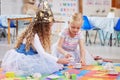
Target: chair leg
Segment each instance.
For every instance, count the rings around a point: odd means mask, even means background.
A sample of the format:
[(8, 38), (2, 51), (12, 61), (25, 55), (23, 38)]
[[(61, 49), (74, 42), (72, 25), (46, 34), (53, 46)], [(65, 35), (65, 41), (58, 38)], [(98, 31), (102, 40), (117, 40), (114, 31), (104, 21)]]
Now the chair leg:
[(118, 48), (120, 46), (119, 41), (120, 41), (119, 34), (120, 36), (120, 32), (117, 32), (117, 36)]
[(87, 44), (87, 38), (88, 32), (86, 30), (86, 34), (85, 39), (86, 37), (85, 41)]
[(3, 28), (0, 34), (0, 41), (5, 38), (6, 38), (7, 34), (5, 29)]
[(118, 33), (117, 35), (117, 42), (119, 48), (119, 42)]
[(114, 44), (116, 47), (116, 45), (118, 38), (117, 32), (115, 32), (115, 40)]
[(115, 45), (116, 47), (116, 43), (117, 39), (115, 38), (114, 46)]
[(94, 44), (96, 43), (97, 33), (98, 30), (97, 30), (95, 35)]
[(91, 44), (90, 36), (89, 35), (89, 31), (88, 33), (89, 43)]
[(105, 44), (105, 40), (103, 30), (98, 30), (100, 42), (103, 47)]
[(102, 29), (102, 33), (103, 37), (102, 35), (103, 39), (102, 45), (105, 45), (105, 38), (103, 30)]
[(109, 45), (112, 46), (112, 33), (110, 34)]
[(89, 37), (88, 36), (89, 34), (87, 30), (86, 32), (86, 37), (85, 41), (87, 46), (88, 46), (88, 39)]
[(89, 36), (89, 32), (87, 30), (86, 33), (86, 42), (88, 46), (88, 39), (90, 44), (91, 44), (91, 41)]
[(105, 40), (103, 30), (99, 30), (101, 29), (97, 30), (96, 31), (94, 42), (95, 45), (96, 42), (97, 34), (99, 34), (99, 37), (101, 45), (104, 46), (105, 42)]
[(2, 35), (0, 32), (0, 40), (1, 42)]
[(107, 35), (108, 37), (108, 33), (107, 31), (104, 37), (104, 45), (106, 43)]

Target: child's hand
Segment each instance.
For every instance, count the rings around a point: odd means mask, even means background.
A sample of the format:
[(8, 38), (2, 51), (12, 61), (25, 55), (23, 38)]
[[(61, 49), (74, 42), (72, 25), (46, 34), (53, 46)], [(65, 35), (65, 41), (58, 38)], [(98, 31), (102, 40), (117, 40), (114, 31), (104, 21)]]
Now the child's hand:
[(83, 66), (87, 65), (86, 64), (84, 59), (81, 59), (80, 62), (82, 65)]
[(67, 64), (71, 62), (70, 61), (68, 58), (62, 58), (58, 59), (57, 63), (63, 64)]
[(94, 59), (95, 60), (101, 60), (103, 58), (99, 56), (95, 56)]
[(72, 55), (68, 53), (66, 55), (65, 53), (65, 58), (69, 58), (73, 56)]

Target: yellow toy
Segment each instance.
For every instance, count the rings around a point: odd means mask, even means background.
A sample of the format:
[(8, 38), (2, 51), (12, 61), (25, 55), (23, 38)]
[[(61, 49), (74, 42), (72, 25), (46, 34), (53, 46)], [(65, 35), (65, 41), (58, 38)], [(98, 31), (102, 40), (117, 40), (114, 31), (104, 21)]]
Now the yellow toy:
[(13, 72), (6, 72), (5, 75), (7, 78), (14, 78), (15, 77), (15, 73)]

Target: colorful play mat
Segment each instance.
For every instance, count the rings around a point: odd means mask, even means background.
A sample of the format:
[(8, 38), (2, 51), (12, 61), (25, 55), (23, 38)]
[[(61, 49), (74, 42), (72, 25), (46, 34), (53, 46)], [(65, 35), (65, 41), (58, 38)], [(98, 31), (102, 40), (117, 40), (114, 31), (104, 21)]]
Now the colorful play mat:
[[(65, 66), (63, 70), (61, 70), (49, 75), (43, 75), (39, 78), (32, 77), (31, 75), (29, 76), (23, 77), (25, 76), (17, 76), (13, 73), (15, 72), (4, 72), (4, 70), (2, 69), (0, 69), (0, 80), (120, 80), (120, 63), (116, 63), (112, 64), (115, 65), (111, 68), (114, 68), (115, 71), (112, 71), (112, 73), (109, 72), (109, 70), (105, 69), (105, 64), (99, 65), (92, 65), (84, 66), (81, 68), (75, 68), (72, 66)], [(115, 72), (117, 73), (114, 73)]]

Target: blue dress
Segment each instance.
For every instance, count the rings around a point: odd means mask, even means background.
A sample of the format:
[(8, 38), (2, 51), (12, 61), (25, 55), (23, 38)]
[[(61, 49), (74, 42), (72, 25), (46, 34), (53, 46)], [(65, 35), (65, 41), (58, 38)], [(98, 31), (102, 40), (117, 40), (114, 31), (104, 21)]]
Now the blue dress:
[(46, 52), (44, 50), (39, 39), (38, 35), (36, 33), (33, 43), (34, 43), (34, 47), (36, 51), (35, 52), (32, 48), (32, 46), (29, 51), (26, 52), (25, 49), (25, 43), (21, 44), (21, 46), (17, 49), (12, 49), (7, 52), (4, 57), (2, 61), (1, 67), (6, 71), (10, 71), (15, 72), (16, 75), (22, 75), (26, 76), (31, 75), (35, 73), (48, 74), (50, 74), (59, 70), (62, 69), (62, 65), (57, 63), (58, 58), (57, 58)]

